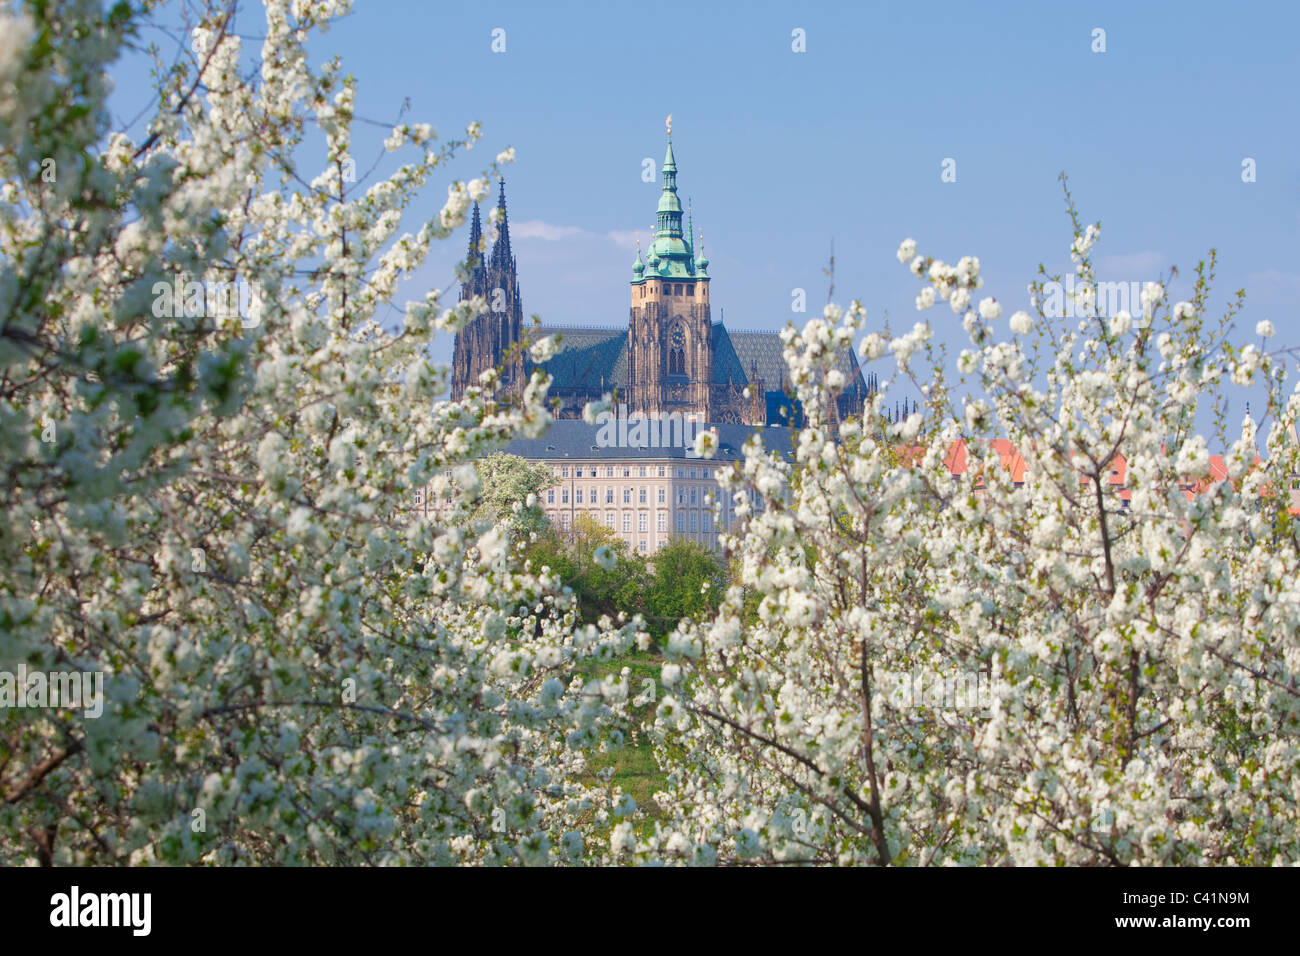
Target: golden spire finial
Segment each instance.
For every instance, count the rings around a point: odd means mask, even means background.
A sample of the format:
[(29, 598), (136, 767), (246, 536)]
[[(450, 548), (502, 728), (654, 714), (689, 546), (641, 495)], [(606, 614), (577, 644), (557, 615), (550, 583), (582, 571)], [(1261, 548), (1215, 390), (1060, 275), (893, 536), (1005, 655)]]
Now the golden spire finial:
[(667, 133), (669, 137), (671, 136), (672, 114), (668, 114), (666, 121)]

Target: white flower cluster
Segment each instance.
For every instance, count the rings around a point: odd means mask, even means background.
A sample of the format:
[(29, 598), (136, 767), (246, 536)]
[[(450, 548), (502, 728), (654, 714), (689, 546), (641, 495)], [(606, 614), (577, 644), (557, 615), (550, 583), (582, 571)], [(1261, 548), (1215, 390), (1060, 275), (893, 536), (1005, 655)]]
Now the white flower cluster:
[(560, 349), (557, 335), (550, 335), (537, 340), (529, 346), (529, 352), (533, 362), (544, 363), (559, 353)]
[(1089, 224), (1082, 235), (1077, 236), (1071, 246), (1071, 258), (1077, 264), (1087, 257), (1093, 247), (1100, 237), (1100, 228), (1094, 224)]

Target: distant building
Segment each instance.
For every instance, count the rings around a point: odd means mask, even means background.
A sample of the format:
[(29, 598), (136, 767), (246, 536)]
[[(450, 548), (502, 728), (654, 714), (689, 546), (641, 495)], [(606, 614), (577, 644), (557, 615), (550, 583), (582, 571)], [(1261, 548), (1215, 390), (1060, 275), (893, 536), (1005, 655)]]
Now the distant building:
[[(478, 205), (474, 209), (469, 242), (470, 277), (461, 287), (461, 300), (483, 295), (490, 310), (457, 333), (453, 351), (452, 399), (459, 399), (485, 369), (502, 367), (501, 390), (519, 392), (534, 366), (552, 375), (551, 397), (561, 400), (557, 418), (580, 418), (585, 405), (609, 392), (640, 414), (691, 414), (708, 423), (764, 425), (789, 422), (795, 416), (779, 332), (732, 332), (711, 318), (709, 260), (696, 244), (690, 223), (683, 231), (683, 212), (677, 192), (677, 167), (670, 136), (662, 169), (663, 185), (657, 211), (657, 228), (644, 260), (639, 247), (630, 282), (630, 311), (627, 327), (593, 328), (553, 325), (526, 332), (533, 339), (558, 334), (561, 352), (537, 367), (519, 345), (524, 332), (516, 260), (511, 251), (504, 188), (501, 182), (497, 231), (489, 258)], [(836, 359), (847, 384), (835, 403), (839, 417), (860, 416), (863, 402), (878, 389), (875, 377), (865, 378), (851, 349), (845, 349)]]
[[(567, 533), (581, 514), (610, 529), (639, 554), (654, 554), (674, 536), (691, 540), (715, 550), (719, 532), (731, 529), (736, 517), (735, 504), (724, 495), (716, 482), (720, 470), (743, 458), (742, 447), (757, 432), (766, 448), (789, 460), (792, 454), (792, 431), (783, 427), (717, 426), (719, 445), (713, 459), (689, 457), (687, 447), (603, 447), (598, 441), (599, 427), (580, 420), (557, 420), (541, 438), (516, 438), (503, 450), (551, 469), (558, 483), (540, 494), (539, 505), (555, 529)], [(416, 498), (417, 511), (435, 507), (423, 493)], [(713, 501), (721, 501), (720, 521), (715, 521)], [(761, 511), (761, 502), (750, 496), (750, 505)]]

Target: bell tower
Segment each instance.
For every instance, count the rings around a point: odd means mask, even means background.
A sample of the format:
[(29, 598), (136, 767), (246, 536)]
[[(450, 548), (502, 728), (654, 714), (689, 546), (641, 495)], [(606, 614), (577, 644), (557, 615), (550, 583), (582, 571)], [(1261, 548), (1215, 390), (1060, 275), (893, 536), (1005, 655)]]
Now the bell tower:
[(697, 261), (689, 232), (683, 236), (682, 209), (677, 192), (677, 170), (671, 137), (671, 115), (668, 120), (668, 145), (662, 170), (663, 186), (658, 206), (655, 235), (644, 261), (639, 246), (630, 287), (631, 293), (628, 350), (629, 411), (647, 414), (694, 413), (709, 421), (713, 419), (709, 405), (710, 387), (713, 377), (713, 342), (709, 295), (708, 260), (701, 255)]

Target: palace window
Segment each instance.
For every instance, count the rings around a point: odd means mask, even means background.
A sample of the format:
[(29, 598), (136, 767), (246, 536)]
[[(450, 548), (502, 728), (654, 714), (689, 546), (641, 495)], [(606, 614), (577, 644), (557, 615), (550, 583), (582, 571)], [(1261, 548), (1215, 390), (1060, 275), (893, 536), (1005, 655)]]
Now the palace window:
[(666, 471), (665, 466), (658, 466), (658, 477), (665, 477), (665, 473)]
[(639, 503), (644, 505), (647, 501), (647, 492), (645, 488), (641, 488), (639, 491)]
[(645, 466), (639, 466), (638, 477), (645, 477), (647, 472)]
[(666, 531), (666, 512), (660, 511), (657, 515), (657, 531), (662, 533)]
[(661, 504), (665, 503), (665, 489), (661, 487), (658, 490), (657, 502)]
[(547, 504), (553, 504), (555, 500), (555, 494), (554, 489), (547, 490)]
[(605, 502), (608, 504), (614, 503), (614, 487), (607, 487), (606, 490)]
[(647, 530), (647, 515), (643, 512), (638, 514), (638, 532), (644, 532)]
[(611, 529), (613, 529), (615, 525), (615, 517), (614, 512), (606, 512), (606, 526)]
[(694, 534), (697, 530), (697, 516), (695, 512), (690, 513), (690, 532)]
[(623, 491), (623, 503), (627, 504), (631, 504), (631, 489), (626, 487)]
[(568, 503), (569, 499), (569, 494), (568, 489), (563, 489), (561, 495), (561, 503)]
[(568, 467), (564, 465), (561, 469), (561, 477), (568, 478)]
[(622, 530), (625, 532), (630, 532), (631, 528), (631, 517), (630, 513), (624, 513), (622, 520)]
[(689, 498), (691, 506), (697, 504), (697, 489), (693, 487), (689, 490)]
[(685, 512), (678, 512), (676, 516), (676, 530), (680, 533), (685, 531)]
[(614, 477), (614, 471), (613, 466), (606, 466), (606, 477)]
[(584, 498), (583, 495), (583, 490), (580, 488), (576, 490), (576, 503), (580, 504), (583, 503)]

